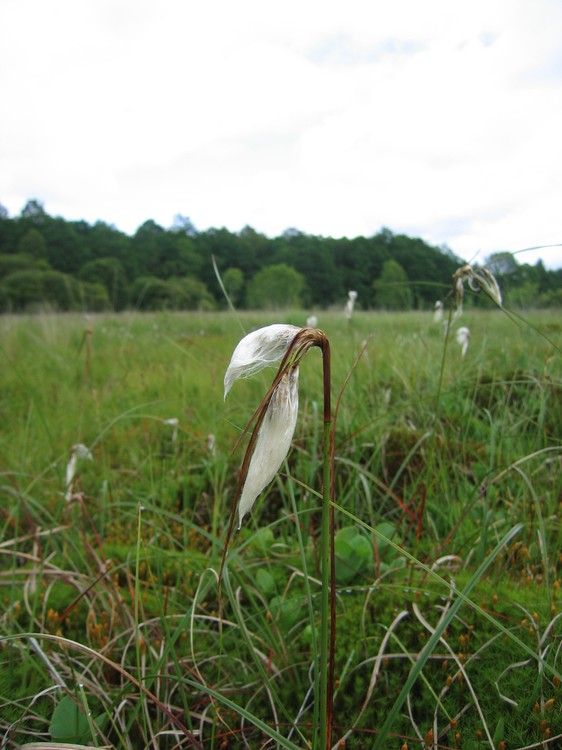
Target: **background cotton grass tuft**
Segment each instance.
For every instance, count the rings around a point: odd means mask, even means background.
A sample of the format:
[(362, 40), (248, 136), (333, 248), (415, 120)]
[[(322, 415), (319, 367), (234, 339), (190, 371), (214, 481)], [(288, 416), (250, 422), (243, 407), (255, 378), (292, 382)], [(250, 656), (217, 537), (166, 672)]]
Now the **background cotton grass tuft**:
[(349, 321), (352, 319), (354, 307), (358, 294), (356, 291), (348, 291), (348, 299), (345, 306), (345, 315), (347, 320)]
[(70, 452), (70, 456), (66, 467), (65, 478), (65, 488), (66, 486), (65, 498), (67, 502), (71, 501), (73, 495), (72, 488), (72, 484), (75, 476), (78, 463), (81, 460), (86, 460), (93, 461), (93, 456), (90, 450), (83, 443), (79, 443), (72, 446)]
[(467, 326), (463, 326), (458, 329), (456, 333), (456, 339), (457, 343), (461, 346), (461, 355), (464, 359), (468, 348), (470, 335), (470, 330)]
[(172, 442), (176, 442), (178, 432), (179, 424), (179, 419), (175, 418), (164, 419), (163, 424), (172, 428)]

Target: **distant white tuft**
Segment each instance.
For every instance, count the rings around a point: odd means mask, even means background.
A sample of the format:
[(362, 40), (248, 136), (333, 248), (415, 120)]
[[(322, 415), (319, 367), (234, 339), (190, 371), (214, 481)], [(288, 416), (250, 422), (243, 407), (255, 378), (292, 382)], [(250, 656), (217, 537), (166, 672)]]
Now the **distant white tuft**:
[(468, 349), (470, 333), (470, 329), (467, 327), (460, 327), (456, 333), (456, 339), (457, 343), (461, 346), (461, 356), (464, 358)]

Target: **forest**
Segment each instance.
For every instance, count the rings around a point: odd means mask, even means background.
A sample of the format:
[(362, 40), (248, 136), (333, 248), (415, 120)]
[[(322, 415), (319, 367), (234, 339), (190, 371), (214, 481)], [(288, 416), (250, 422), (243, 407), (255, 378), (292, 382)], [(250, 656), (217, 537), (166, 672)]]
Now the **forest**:
[[(239, 309), (281, 309), (286, 308), (327, 309), (344, 305), (349, 290), (357, 291), (357, 307), (361, 309), (411, 310), (432, 308), (444, 288), (450, 288), (453, 271), (469, 259), (460, 259), (448, 247), (433, 247), (421, 239), (394, 233), (385, 227), (371, 237), (335, 238), (309, 235), (290, 227), (279, 237), (269, 238), (248, 226), (234, 233), (223, 227), (198, 231), (187, 216), (177, 214), (171, 227), (164, 228), (152, 220), (145, 221), (131, 236), (104, 222), (71, 221), (49, 215), (39, 200), (29, 199), (19, 216), (11, 217), (0, 204), (0, 312), (27, 312), (47, 307), (61, 311), (182, 310), (218, 310), (227, 306), (227, 297)], [(562, 307), (562, 269), (550, 271), (540, 261), (533, 265), (520, 263), (507, 251), (487, 258), (485, 263), (499, 281), (505, 300), (513, 307)], [(486, 299), (474, 297), (473, 304), (486, 306)]]

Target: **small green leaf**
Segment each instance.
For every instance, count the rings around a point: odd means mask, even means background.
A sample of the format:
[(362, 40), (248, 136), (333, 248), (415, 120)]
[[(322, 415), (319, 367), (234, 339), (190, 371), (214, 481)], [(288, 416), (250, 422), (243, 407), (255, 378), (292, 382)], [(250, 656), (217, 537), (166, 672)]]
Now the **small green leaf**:
[(346, 526), (338, 530), (335, 537), (336, 540), (342, 540), (350, 542), (359, 534), (357, 526)]
[(353, 548), (351, 544), (344, 539), (335, 539), (335, 572), (337, 583), (345, 583), (352, 580), (356, 573), (356, 568), (354, 563), (358, 562), (354, 558)]
[(352, 545), (356, 554), (360, 558), (362, 565), (362, 570), (366, 570), (372, 561), (373, 557), (373, 549), (371, 544), (365, 536), (361, 534), (356, 536), (353, 541)]
[(345, 527), (336, 534), (335, 541), (335, 552), (336, 560), (335, 565), (336, 579), (338, 583), (349, 583), (358, 575), (368, 573), (372, 564), (373, 556), (373, 549), (368, 539), (354, 527)]
[[(82, 707), (78, 704), (69, 696), (64, 696), (55, 708), (52, 715), (49, 730), (52, 741), (79, 744), (83, 744), (92, 740), (92, 736), (88, 719)], [(109, 718), (105, 712), (94, 718), (94, 724), (103, 732), (107, 726)]]
[(296, 597), (285, 599), (279, 596), (274, 596), (270, 602), (270, 610), (274, 618), (279, 621), (280, 625), (284, 628), (289, 629), (297, 623), (303, 614), (303, 601), (301, 597), (297, 598)]
[(263, 527), (256, 532), (251, 543), (253, 549), (259, 553), (267, 553), (275, 540), (273, 532), (269, 527)]
[(274, 578), (269, 571), (261, 568), (257, 571), (255, 580), (256, 582), (256, 586), (262, 594), (269, 596), (275, 593), (277, 587)]
[[(393, 557), (397, 555), (397, 553), (395, 549), (389, 545), (387, 541), (377, 536), (376, 541), (379, 556), (381, 557), (385, 554)], [(396, 529), (394, 524), (387, 522), (382, 522), (375, 527), (375, 530), (389, 539), (394, 539)]]
[(90, 732), (88, 720), (81, 707), (69, 696), (64, 696), (55, 708), (52, 715), (49, 730), (51, 736), (54, 741), (61, 741), (79, 743), (83, 740), (85, 734), (87, 739), (90, 738)]
[(494, 733), (493, 737), (493, 741), (495, 748), (504, 738), (504, 733), (505, 731), (504, 726), (504, 717), (499, 717)]

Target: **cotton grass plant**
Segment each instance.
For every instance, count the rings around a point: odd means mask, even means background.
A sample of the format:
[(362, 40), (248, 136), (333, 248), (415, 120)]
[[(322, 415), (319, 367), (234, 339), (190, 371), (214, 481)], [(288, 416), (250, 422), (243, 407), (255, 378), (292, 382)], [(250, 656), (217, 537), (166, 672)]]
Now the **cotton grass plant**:
[[(320, 647), (314, 667), (316, 676), (314, 700), (315, 708), (312, 747), (328, 750), (331, 746), (333, 685), (333, 645), (335, 638), (335, 577), (333, 499), (333, 475), (330, 346), (326, 335), (318, 329), (276, 324), (259, 329), (244, 337), (235, 349), (225, 375), (225, 398), (235, 380), (252, 375), (276, 361), (281, 360), (276, 376), (254, 415), (255, 426), (243, 462), (236, 495), (240, 528), (245, 515), (250, 512), (258, 496), (277, 474), (290, 449), (297, 421), (299, 368), (302, 359), (312, 347), (317, 347), (322, 351), (323, 374), (323, 390), (324, 456), (322, 518), (320, 533), (322, 578), (320, 620)], [(234, 506), (230, 529), (233, 523)]]

